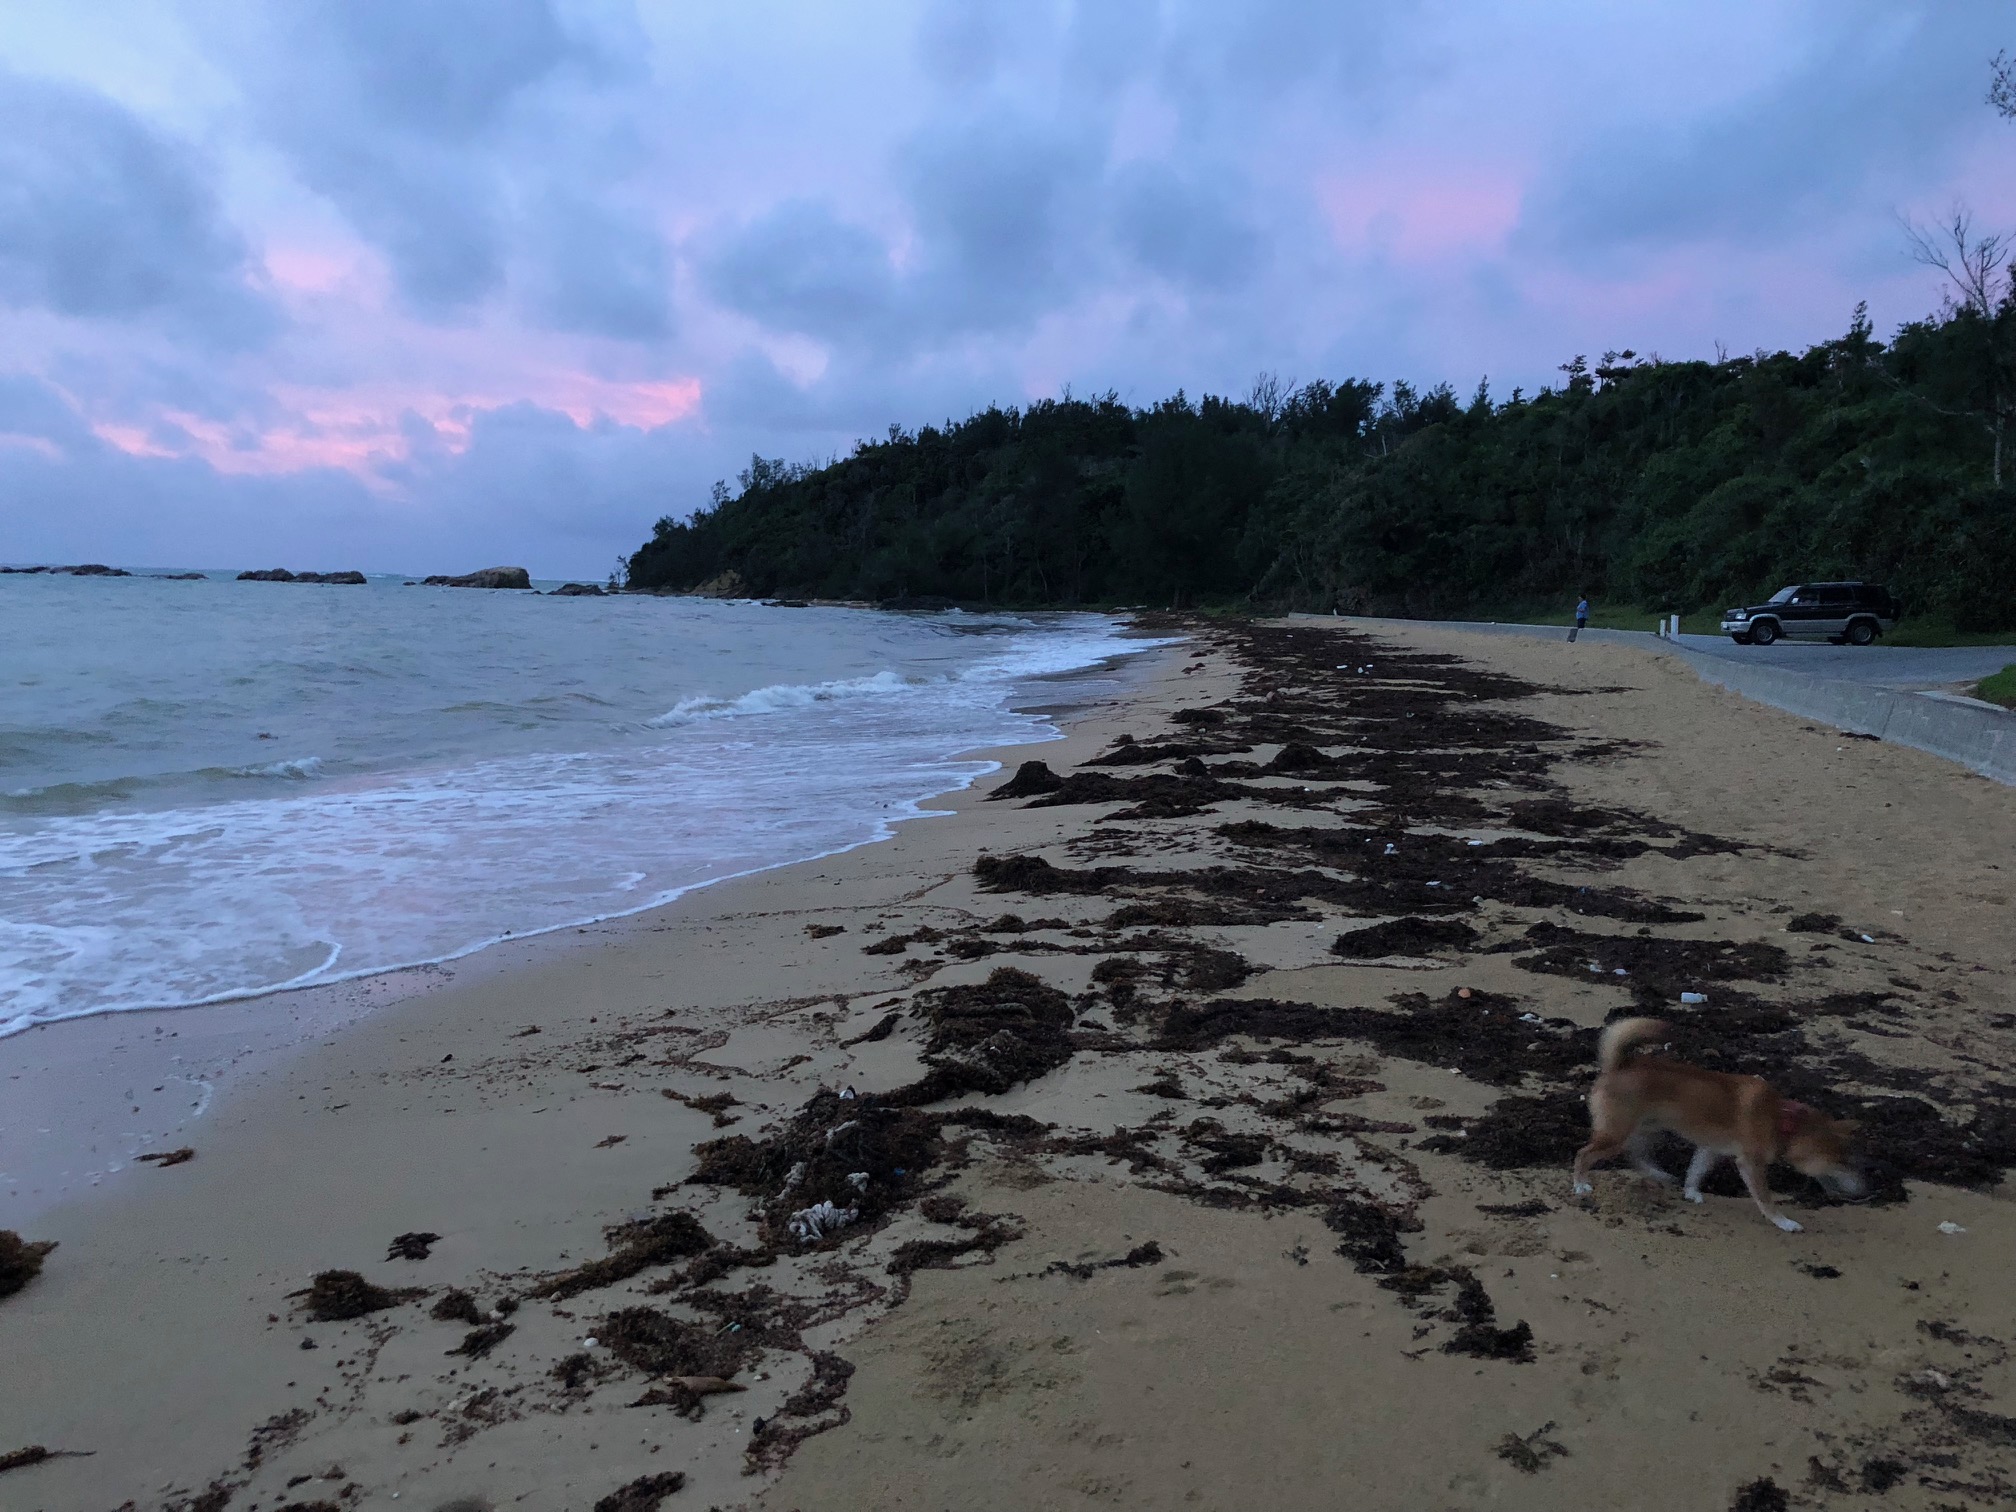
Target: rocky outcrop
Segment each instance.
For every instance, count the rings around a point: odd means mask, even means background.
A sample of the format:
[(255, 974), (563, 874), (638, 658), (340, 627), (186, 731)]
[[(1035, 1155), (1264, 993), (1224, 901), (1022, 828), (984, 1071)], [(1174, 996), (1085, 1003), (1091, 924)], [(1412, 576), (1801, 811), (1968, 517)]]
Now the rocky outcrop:
[(739, 573), (731, 569), (722, 573), (690, 590), (693, 596), (723, 599), (748, 597), (746, 586)]
[(504, 566), (484, 569), (461, 576), (431, 575), (424, 579), (425, 585), (500, 589), (514, 589), (529, 590), (531, 586), (528, 570), (522, 567)]
[(9, 567), (0, 567), (0, 573), (30, 575), (48, 574), (53, 575), (116, 577), (133, 576), (128, 570), (114, 568), (103, 564), (94, 563), (69, 566), (37, 566), (21, 568)]
[(184, 573), (150, 574), (154, 579), (166, 581), (198, 581), (207, 579), (207, 574), (200, 572), (188, 572)]
[(307, 572), (295, 573), (283, 568), (245, 571), (237, 575), (237, 581), (255, 581), (363, 585), (367, 583), (365, 575), (358, 571), (348, 571), (328, 573)]
[(604, 596), (605, 590), (598, 585), (569, 582), (551, 591), (551, 596)]

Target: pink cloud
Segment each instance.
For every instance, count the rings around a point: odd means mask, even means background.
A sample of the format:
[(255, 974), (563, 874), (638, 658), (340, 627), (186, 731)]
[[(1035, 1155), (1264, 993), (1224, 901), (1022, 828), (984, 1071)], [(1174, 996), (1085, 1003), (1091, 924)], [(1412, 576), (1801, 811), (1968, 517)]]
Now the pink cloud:
[(1431, 261), (1457, 254), (1500, 250), (1518, 222), (1525, 187), (1524, 176), (1508, 168), (1493, 170), (1471, 165), (1440, 165), (1392, 163), (1355, 171), (1319, 174), (1314, 191), (1340, 251), (1396, 257), (1412, 262)]
[(449, 393), (390, 384), (327, 390), (282, 385), (270, 391), (285, 419), (256, 428), (164, 407), (153, 410), (150, 423), (106, 419), (91, 422), (94, 433), (111, 445), (140, 458), (197, 457), (221, 473), (274, 475), (324, 468), (344, 469), (379, 487), (379, 468), (411, 459), (412, 445), (405, 423), (413, 415), (425, 420), (450, 454), (466, 451), (479, 416), (524, 401), (564, 414), (583, 430), (605, 421), (650, 431), (692, 416), (700, 406), (703, 386), (697, 377), (641, 381), (610, 380), (579, 372), (553, 372), (523, 393)]

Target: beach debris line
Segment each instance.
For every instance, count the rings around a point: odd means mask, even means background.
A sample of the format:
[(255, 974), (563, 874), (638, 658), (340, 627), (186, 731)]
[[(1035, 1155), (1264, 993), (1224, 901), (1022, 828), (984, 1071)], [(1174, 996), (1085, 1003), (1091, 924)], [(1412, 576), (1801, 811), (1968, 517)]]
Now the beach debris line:
[(182, 1147), (171, 1151), (142, 1154), (135, 1157), (136, 1162), (155, 1164), (159, 1170), (189, 1162), (195, 1157), (195, 1150), (190, 1147)]
[(58, 1248), (55, 1241), (26, 1242), (14, 1230), (0, 1230), (0, 1299), (20, 1291), (41, 1272), (46, 1256)]
[(428, 1259), (432, 1246), (443, 1237), (437, 1233), (416, 1231), (400, 1234), (389, 1242), (386, 1260), (401, 1259), (416, 1261)]

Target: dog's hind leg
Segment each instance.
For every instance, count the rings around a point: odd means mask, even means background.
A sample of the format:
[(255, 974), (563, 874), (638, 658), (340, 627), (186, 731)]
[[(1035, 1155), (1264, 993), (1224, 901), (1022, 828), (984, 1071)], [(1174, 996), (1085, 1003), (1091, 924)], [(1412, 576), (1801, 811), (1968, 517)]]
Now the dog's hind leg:
[(1698, 1204), (1705, 1200), (1700, 1188), (1702, 1183), (1712, 1171), (1721, 1158), (1718, 1153), (1704, 1146), (1697, 1146), (1692, 1157), (1684, 1179), (1682, 1195), (1689, 1201)]
[(1746, 1152), (1738, 1155), (1737, 1163), (1745, 1184), (1761, 1213), (1782, 1231), (1789, 1233), (1802, 1232), (1802, 1225), (1777, 1211), (1771, 1202), (1766, 1177), (1766, 1163)]
[(1628, 1141), (1626, 1148), (1634, 1166), (1639, 1172), (1663, 1185), (1674, 1185), (1675, 1178), (1652, 1159), (1649, 1137), (1641, 1131), (1632, 1135)]

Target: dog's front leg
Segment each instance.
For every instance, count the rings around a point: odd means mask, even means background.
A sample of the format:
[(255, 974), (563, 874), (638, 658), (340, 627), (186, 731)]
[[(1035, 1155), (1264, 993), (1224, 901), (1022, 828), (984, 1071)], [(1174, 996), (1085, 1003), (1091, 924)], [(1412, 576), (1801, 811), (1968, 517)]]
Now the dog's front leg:
[(1738, 1166), (1746, 1186), (1762, 1214), (1781, 1230), (1788, 1233), (1802, 1232), (1802, 1225), (1776, 1211), (1771, 1201), (1765, 1177), (1766, 1165), (1746, 1152), (1737, 1157)]
[(1686, 1200), (1698, 1204), (1705, 1200), (1700, 1185), (1712, 1171), (1721, 1157), (1718, 1153), (1704, 1146), (1696, 1146), (1684, 1179), (1683, 1194)]

